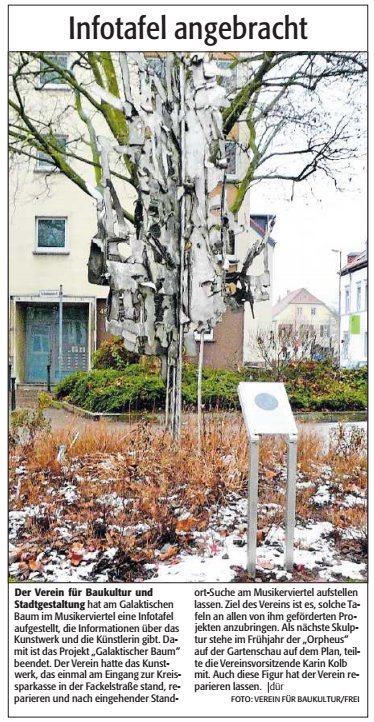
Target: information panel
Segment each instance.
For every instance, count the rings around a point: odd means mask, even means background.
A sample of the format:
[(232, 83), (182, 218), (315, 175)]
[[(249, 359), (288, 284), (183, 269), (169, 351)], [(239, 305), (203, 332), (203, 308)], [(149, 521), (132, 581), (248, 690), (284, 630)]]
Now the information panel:
[(285, 388), (283, 383), (265, 382), (241, 382), (238, 387), (238, 391), (243, 415), (249, 437), (260, 434), (276, 434), (297, 435), (297, 429)]

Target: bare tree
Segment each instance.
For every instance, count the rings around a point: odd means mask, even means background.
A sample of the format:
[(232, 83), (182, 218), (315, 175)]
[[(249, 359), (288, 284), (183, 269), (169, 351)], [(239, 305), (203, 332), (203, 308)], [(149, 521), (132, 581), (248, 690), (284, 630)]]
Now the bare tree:
[(293, 361), (308, 360), (315, 360), (318, 358), (333, 358), (335, 351), (332, 342), (327, 346), (321, 346), (320, 340), (318, 339), (317, 330), (313, 325), (301, 324), (280, 324), (275, 328), (258, 328), (253, 334), (252, 343), (255, 348), (265, 368), (272, 369), (278, 378), (283, 365)]
[[(223, 134), (230, 139), (237, 124), (245, 125), (248, 140), (239, 144), (247, 159), (231, 208), (234, 213), (238, 211), (250, 187), (263, 180), (285, 180), (295, 184), (322, 173), (336, 183), (340, 173), (347, 169), (347, 161), (362, 151), (362, 131), (360, 119), (365, 111), (366, 54), (343, 52), (250, 52), (245, 56), (229, 55), (231, 71), (239, 72), (236, 91), (227, 83), (228, 105), (223, 110)], [(77, 165), (90, 167), (95, 185), (100, 183), (102, 171), (93, 131), (98, 119), (120, 145), (126, 145), (128, 138), (128, 124), (119, 107), (115, 108), (107, 99), (122, 96), (117, 53), (101, 52), (74, 53), (70, 67), (62, 67), (46, 52), (20, 52), (10, 54), (10, 152), (35, 158), (40, 150), (49, 155), (54, 165), (85, 192), (90, 193), (86, 179), (86, 172), (77, 172)], [(47, 84), (52, 74), (72, 91), (73, 103), (65, 107), (58, 103), (47, 117), (42, 110), (36, 113), (25, 90), (29, 86), (40, 88)], [(121, 162), (111, 169), (111, 174), (135, 189), (138, 183), (136, 169), (128, 154), (124, 153)], [(64, 117), (72, 118), (72, 112), (79, 120), (77, 133), (63, 149), (55, 140)], [(80, 147), (83, 139), (89, 152), (83, 154)], [(126, 209), (124, 214), (132, 222), (135, 216)], [(95, 91), (94, 83), (103, 89), (100, 96)]]
[(336, 184), (347, 175), (347, 161), (363, 152), (363, 131), (360, 118), (365, 114), (366, 94), (366, 53), (330, 52), (319, 53), (303, 52), (264, 52), (234, 59), (232, 65), (245, 66), (244, 76), (246, 80), (228, 108), (224, 110), (224, 133), (229, 134), (237, 123), (245, 124), (247, 131), (247, 143), (241, 145), (241, 151), (247, 155), (246, 169), (238, 185), (237, 192), (231, 207), (232, 212), (238, 211), (249, 188), (260, 181), (287, 181), (293, 185), (319, 175), (327, 176)]

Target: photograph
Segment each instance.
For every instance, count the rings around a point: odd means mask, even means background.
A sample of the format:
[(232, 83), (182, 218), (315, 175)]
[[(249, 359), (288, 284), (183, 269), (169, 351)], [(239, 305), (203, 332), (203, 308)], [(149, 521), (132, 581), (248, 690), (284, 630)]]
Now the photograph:
[(270, 50), (221, 52), (212, 47), (203, 52), (13, 51), (9, 53), (9, 582), (90, 583), (361, 583), (367, 580), (367, 167), (367, 52)]

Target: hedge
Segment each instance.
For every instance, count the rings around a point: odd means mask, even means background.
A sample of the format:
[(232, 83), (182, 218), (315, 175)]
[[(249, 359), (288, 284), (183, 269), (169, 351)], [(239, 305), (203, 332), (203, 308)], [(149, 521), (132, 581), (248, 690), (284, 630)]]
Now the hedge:
[[(257, 369), (244, 369), (239, 372), (222, 369), (205, 368), (203, 372), (202, 389), (202, 401), (205, 409), (239, 409), (237, 386), (240, 381), (284, 381), (292, 408), (296, 410), (329, 411), (365, 410), (367, 406), (367, 369), (337, 369), (327, 362), (306, 361), (288, 364), (275, 376), (271, 370)], [(62, 380), (55, 389), (56, 399), (62, 399), (90, 411), (114, 413), (149, 410), (154, 411), (164, 408), (165, 396), (165, 386), (158, 372), (138, 363), (125, 365), (121, 370), (111, 369), (97, 369), (87, 372), (76, 372)], [(197, 368), (193, 365), (185, 365), (183, 371), (182, 393), (184, 408), (195, 409), (197, 401)]]

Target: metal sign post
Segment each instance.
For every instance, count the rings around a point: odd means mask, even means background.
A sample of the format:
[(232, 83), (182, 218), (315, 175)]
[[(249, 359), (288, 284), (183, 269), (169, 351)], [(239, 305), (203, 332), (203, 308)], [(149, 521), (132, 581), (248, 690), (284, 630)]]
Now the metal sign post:
[(292, 573), (293, 565), (294, 531), (295, 523), (296, 478), (297, 462), (297, 429), (284, 385), (280, 383), (273, 383), (241, 382), (238, 387), (238, 391), (243, 415), (249, 439), (250, 449), (250, 455), (248, 485), (248, 520), (247, 543), (247, 568), (250, 576), (255, 576), (256, 560), (257, 532), (258, 479), (260, 436), (267, 434), (278, 434), (287, 436), (288, 448), (287, 471), (287, 484), (285, 510), (285, 568)]
[(63, 380), (62, 379), (63, 351), (63, 287), (64, 286), (60, 285), (59, 292), (59, 332), (58, 355), (58, 369), (59, 381)]
[(285, 566), (288, 572), (293, 572), (294, 539), (295, 519), (296, 487), (297, 459), (297, 434), (295, 435), (290, 435), (288, 439), (287, 475), (286, 506), (285, 531)]

